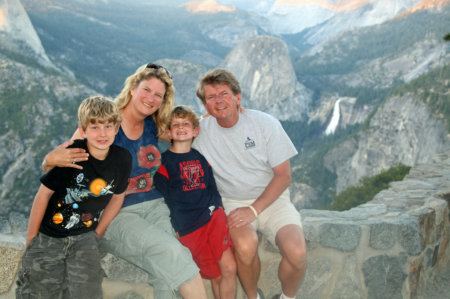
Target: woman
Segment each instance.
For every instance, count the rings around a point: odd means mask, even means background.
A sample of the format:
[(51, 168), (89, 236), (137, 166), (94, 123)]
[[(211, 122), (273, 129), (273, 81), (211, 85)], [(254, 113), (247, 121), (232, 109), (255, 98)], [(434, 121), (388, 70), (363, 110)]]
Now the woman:
[[(150, 276), (155, 298), (173, 298), (177, 289), (184, 298), (206, 298), (206, 292), (197, 267), (193, 261), (189, 250), (180, 243), (176, 238), (170, 222), (169, 211), (161, 195), (153, 186), (153, 174), (159, 169), (161, 156), (157, 146), (159, 137), (164, 136), (167, 120), (174, 103), (174, 90), (170, 73), (162, 66), (150, 63), (139, 67), (134, 74), (128, 77), (120, 94), (116, 99), (122, 118), (122, 123), (114, 143), (129, 150), (133, 158), (132, 169), (124, 203), (120, 212), (110, 224), (101, 241), (109, 252), (130, 262), (145, 270)], [(87, 159), (87, 154), (77, 149), (65, 149), (72, 142), (66, 142), (47, 155), (43, 164), (44, 172), (55, 166), (81, 168), (76, 163)], [(81, 138), (77, 130), (72, 139)]]

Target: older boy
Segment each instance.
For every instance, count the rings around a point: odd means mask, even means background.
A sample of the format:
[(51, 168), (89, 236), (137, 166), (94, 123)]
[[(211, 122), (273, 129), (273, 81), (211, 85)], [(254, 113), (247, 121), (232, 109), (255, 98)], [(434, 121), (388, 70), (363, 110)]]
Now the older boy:
[(183, 106), (178, 106), (173, 109), (169, 121), (167, 134), (171, 141), (171, 148), (162, 154), (162, 164), (154, 178), (155, 185), (163, 195), (170, 211), (171, 221), (181, 243), (190, 249), (194, 260), (200, 269), (200, 273), (203, 278), (211, 280), (214, 296), (221, 299), (234, 298), (236, 289), (236, 267), (232, 250), (232, 246), (221, 198), (218, 192), (210, 165), (200, 153), (191, 147), (192, 142), (199, 132), (199, 121), (196, 115), (190, 108)]
[(79, 128), (83, 140), (76, 140), (72, 146), (85, 149), (89, 154), (89, 160), (79, 163), (84, 169), (56, 167), (40, 178), (41, 185), (36, 195), (30, 214), (25, 250), (22, 260), (22, 266), (17, 283), (16, 298), (103, 298), (101, 285), (103, 276), (98, 248), (98, 242), (111, 221), (119, 211), (123, 202), (131, 166), (131, 157), (128, 151), (113, 144), (121, 119), (118, 109), (114, 102), (106, 98), (98, 96), (85, 99), (78, 108)]

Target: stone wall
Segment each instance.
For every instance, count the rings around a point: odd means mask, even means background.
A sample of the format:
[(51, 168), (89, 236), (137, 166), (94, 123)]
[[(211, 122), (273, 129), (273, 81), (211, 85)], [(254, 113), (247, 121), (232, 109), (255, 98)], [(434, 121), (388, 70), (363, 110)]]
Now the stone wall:
[[(410, 174), (402, 181), (392, 183), (390, 188), (381, 192), (370, 202), (344, 212), (340, 212), (305, 209), (301, 211), (308, 250), (306, 275), (298, 294), (299, 298), (436, 298), (428, 291), (449, 285), (447, 281), (440, 283), (438, 278), (441, 273), (450, 273), (449, 221), (450, 183), (450, 152), (436, 156), (433, 163), (419, 165), (411, 169)], [(12, 214), (9, 219), (0, 219), (0, 298), (14, 298), (15, 279), (25, 240), (26, 219), (16, 214)], [(105, 298), (153, 298), (152, 289), (146, 282), (148, 278), (146, 273), (134, 266), (107, 253), (101, 261), (107, 277), (104, 282)], [(276, 249), (263, 238), (259, 250), (263, 266), (259, 284), (268, 299), (281, 289), (276, 275), (280, 256)], [(238, 289), (237, 298), (244, 298), (242, 290)]]

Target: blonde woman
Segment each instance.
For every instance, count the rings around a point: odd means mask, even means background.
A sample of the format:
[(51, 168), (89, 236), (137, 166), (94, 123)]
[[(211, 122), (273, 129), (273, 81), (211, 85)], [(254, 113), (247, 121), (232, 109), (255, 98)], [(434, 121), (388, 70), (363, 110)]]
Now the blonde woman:
[[(127, 149), (132, 155), (132, 169), (122, 209), (109, 226), (101, 241), (108, 251), (140, 267), (149, 274), (154, 291), (154, 298), (176, 298), (178, 292), (185, 298), (206, 298), (206, 293), (198, 268), (194, 262), (188, 249), (177, 240), (172, 228), (169, 216), (169, 210), (162, 196), (153, 186), (153, 175), (161, 164), (161, 156), (158, 146), (158, 139), (164, 135), (168, 118), (174, 103), (174, 89), (170, 73), (160, 65), (149, 63), (138, 68), (135, 73), (126, 79), (124, 87), (116, 99), (122, 118), (122, 122), (114, 143)], [(47, 155), (42, 168), (47, 171), (55, 166), (80, 167), (77, 163), (86, 159), (87, 154), (79, 150), (66, 148), (72, 142), (66, 142)], [(80, 133), (76, 132), (72, 139), (77, 139)]]

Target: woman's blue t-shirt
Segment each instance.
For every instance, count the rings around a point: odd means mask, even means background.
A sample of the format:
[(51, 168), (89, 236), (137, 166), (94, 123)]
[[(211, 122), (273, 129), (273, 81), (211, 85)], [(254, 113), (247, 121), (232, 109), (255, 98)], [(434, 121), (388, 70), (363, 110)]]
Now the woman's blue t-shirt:
[(145, 119), (143, 135), (137, 140), (132, 140), (128, 138), (120, 127), (115, 139), (114, 144), (125, 148), (131, 153), (132, 159), (132, 167), (123, 207), (162, 197), (161, 193), (153, 186), (153, 177), (161, 164), (161, 155), (158, 147), (157, 130), (156, 125), (152, 117), (150, 116)]

